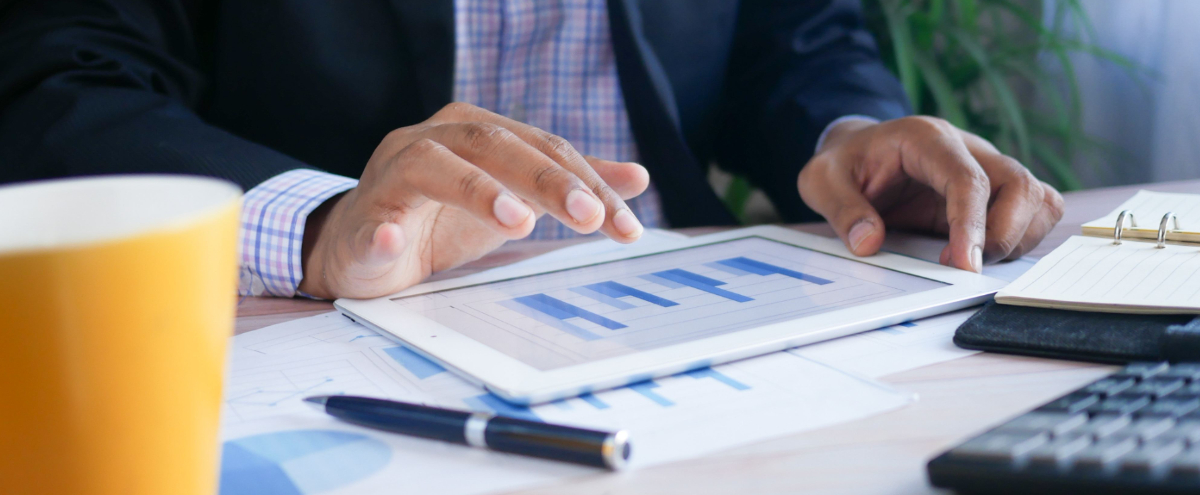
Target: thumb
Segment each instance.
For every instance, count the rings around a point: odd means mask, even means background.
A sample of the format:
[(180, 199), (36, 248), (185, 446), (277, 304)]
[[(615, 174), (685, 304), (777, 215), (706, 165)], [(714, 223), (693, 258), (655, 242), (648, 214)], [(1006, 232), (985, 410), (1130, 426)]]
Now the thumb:
[(368, 221), (359, 227), (358, 231), (354, 237), (350, 247), (352, 258), (355, 262), (366, 267), (378, 267), (388, 265), (396, 260), (405, 250), (407, 243), (406, 235), (400, 226), (390, 222)]
[(885, 238), (885, 225), (879, 214), (849, 176), (814, 170), (812, 174), (801, 173), (799, 184), (801, 197), (807, 205), (826, 219), (850, 251), (857, 256), (868, 256), (878, 252)]

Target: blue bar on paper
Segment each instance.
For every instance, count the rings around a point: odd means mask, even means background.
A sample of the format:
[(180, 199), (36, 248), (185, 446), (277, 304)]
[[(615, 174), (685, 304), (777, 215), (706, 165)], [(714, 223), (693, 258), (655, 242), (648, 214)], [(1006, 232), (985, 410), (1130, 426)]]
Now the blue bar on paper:
[(498, 415), (528, 420), (532, 421), (543, 422), (529, 407), (511, 404), (492, 394), (488, 393), (464, 399), (464, 402), (473, 409), (477, 410), (482, 409), (491, 411)]
[(683, 280), (688, 280), (697, 283), (710, 286), (716, 286), (725, 285), (724, 281), (719, 280), (703, 276), (695, 273), (680, 269), (673, 269), (655, 273), (656, 275), (663, 276), (687, 285), (689, 284)]
[(667, 287), (672, 289), (676, 289), (685, 287), (684, 285), (662, 277), (652, 274), (645, 274), (638, 277), (650, 282)]
[(595, 396), (591, 393), (584, 393), (579, 396), (579, 398), (590, 405), (599, 410), (608, 409), (610, 406), (606, 403), (602, 401)]
[(774, 265), (743, 257), (734, 258), (717, 261), (721, 264), (741, 269), (761, 275), (778, 274), (821, 285), (833, 283), (833, 281), (791, 270)]
[(620, 300), (615, 297), (598, 292), (587, 287), (575, 287), (569, 289), (570, 291), (596, 301), (620, 310), (631, 309), (635, 306), (627, 302)]
[(676, 306), (679, 303), (612, 281), (608, 281), (599, 283), (587, 285), (586, 288), (611, 297), (619, 297), (628, 296), (637, 298), (652, 304), (664, 307)]
[(698, 369), (686, 372), (686, 374), (696, 379), (711, 378), (732, 388), (740, 391), (749, 390), (751, 387), (724, 374), (714, 370), (710, 367)]
[(626, 328), (626, 325), (546, 295), (541, 293), (519, 297), (512, 300), (560, 320), (576, 317), (583, 319), (612, 330)]
[(703, 265), (732, 275), (737, 276), (742, 276), (754, 274), (754, 273), (737, 267), (717, 262), (710, 262)]
[(423, 379), (447, 371), (444, 367), (418, 354), (407, 347), (399, 346), (384, 348), (383, 350), (386, 354), (414, 375), (419, 379)]
[(579, 338), (587, 341), (598, 340), (600, 336), (562, 320), (546, 314), (522, 304), (514, 300), (505, 300), (497, 302), (498, 304), (544, 324), (548, 325)]
[(904, 322), (897, 324), (900, 326), (912, 328), (910, 327), (916, 327), (917, 325), (916, 323), (909, 321), (908, 322)]
[(669, 407), (674, 405), (674, 402), (661, 395), (651, 390), (660, 387), (655, 381), (645, 381), (629, 385), (630, 389), (664, 407)]
[(699, 275), (680, 269), (674, 269), (655, 273), (656, 276), (706, 292), (738, 302), (746, 302), (754, 300), (752, 298), (732, 292), (717, 288), (716, 285), (723, 285), (723, 282)]

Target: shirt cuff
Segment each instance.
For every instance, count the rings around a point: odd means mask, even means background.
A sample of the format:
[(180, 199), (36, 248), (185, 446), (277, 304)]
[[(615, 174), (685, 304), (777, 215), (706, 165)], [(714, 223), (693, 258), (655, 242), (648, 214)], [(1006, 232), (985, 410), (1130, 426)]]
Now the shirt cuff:
[(307, 216), (325, 201), (338, 194), (355, 187), (359, 181), (345, 177), (314, 170), (296, 169), (275, 176), (254, 187), (244, 195), (240, 231), (241, 262), (238, 295), (249, 296), (268, 295), (293, 298), (303, 277), (302, 256), (302, 242)]
[(855, 114), (843, 116), (836, 119), (826, 126), (822, 133), (819, 136), (814, 150), (814, 154), (818, 152), (822, 147), (830, 131), (836, 126), (842, 123), (852, 121), (865, 121), (876, 125), (881, 120), (868, 116)]

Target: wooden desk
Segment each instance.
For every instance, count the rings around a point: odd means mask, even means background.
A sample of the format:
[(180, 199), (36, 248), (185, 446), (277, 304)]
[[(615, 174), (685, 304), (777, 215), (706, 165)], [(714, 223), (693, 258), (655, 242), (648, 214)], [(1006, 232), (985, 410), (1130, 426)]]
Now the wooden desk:
[[(919, 401), (908, 407), (862, 420), (736, 448), (716, 455), (615, 475), (599, 474), (518, 493), (545, 494), (570, 493), (786, 493), (799, 492), (842, 493), (936, 493), (926, 482), (924, 467), (926, 460), (968, 436), (1111, 372), (1116, 367), (980, 353), (969, 357), (887, 376), (884, 381), (920, 395)], [(1066, 194), (1066, 216), (1033, 254), (1040, 257), (1080, 230), (1080, 225), (1110, 211), (1140, 188), (1173, 192), (1200, 192), (1200, 181), (1181, 182), (1091, 190)], [(332, 310), (331, 304), (323, 302), (248, 297), (239, 304), (237, 333)], [(578, 241), (533, 241), (509, 244), (478, 261), (437, 278), (461, 275), (540, 254)], [(796, 229), (832, 236), (832, 231), (824, 224), (805, 224)], [(714, 229), (689, 229), (689, 235)]]

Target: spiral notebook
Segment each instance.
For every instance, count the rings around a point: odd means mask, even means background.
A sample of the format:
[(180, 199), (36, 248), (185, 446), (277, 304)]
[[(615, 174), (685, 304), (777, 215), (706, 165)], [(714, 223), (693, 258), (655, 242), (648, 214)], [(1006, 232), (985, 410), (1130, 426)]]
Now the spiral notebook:
[(1083, 224), (1083, 236), (1073, 236), (1010, 285), (998, 292), (995, 299), (1000, 304), (1100, 312), (1159, 314), (1200, 314), (1200, 195), (1163, 193), (1141, 191), (1107, 216)]

